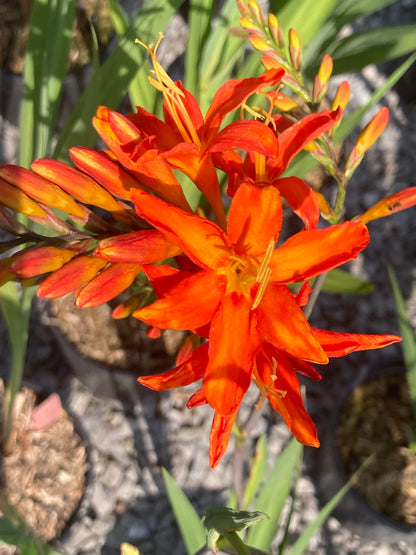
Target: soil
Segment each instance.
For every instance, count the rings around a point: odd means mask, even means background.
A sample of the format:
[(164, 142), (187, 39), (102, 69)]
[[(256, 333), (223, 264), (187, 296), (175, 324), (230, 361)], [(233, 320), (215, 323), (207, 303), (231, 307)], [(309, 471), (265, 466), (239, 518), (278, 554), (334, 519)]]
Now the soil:
[[(78, 0), (68, 65), (68, 71), (73, 71), (91, 62), (92, 42), (91, 30), (90, 26), (93, 26), (100, 47), (107, 45), (114, 33), (107, 1), (103, 0)], [(17, 74), (23, 73), (25, 51), (29, 33), (32, 0), (1, 0), (0, 5), (0, 67)]]
[(369, 504), (377, 511), (400, 523), (416, 527), (416, 454), (409, 446), (416, 435), (416, 422), (412, 407), (405, 373), (381, 377), (357, 387), (347, 400), (341, 411), (337, 436), (346, 473), (350, 476), (371, 456), (368, 466), (360, 475), (356, 484), (356, 488)]
[(166, 330), (161, 337), (153, 339), (148, 336), (149, 326), (132, 317), (117, 320), (111, 317), (112, 307), (108, 304), (86, 309), (79, 308), (74, 305), (74, 295), (68, 295), (50, 302), (50, 310), (54, 321), (64, 335), (83, 355), (107, 366), (114, 367), (120, 370), (132, 371), (138, 375), (142, 374), (161, 372), (174, 364), (175, 356), (184, 338), (184, 332), (172, 330)]
[[(9, 503), (14, 506), (37, 535), (46, 541), (51, 541), (61, 535), (80, 503), (86, 487), (87, 457), (84, 443), (74, 426), (73, 422), (65, 410), (60, 411), (60, 416), (52, 424), (40, 429), (34, 429), (32, 414), (38, 399), (32, 389), (24, 388), (18, 395), (16, 401), (16, 414), (13, 438), (13, 447), (8, 454), (0, 454), (1, 479), (4, 486)], [(3, 387), (0, 401), (1, 415), (3, 412)]]

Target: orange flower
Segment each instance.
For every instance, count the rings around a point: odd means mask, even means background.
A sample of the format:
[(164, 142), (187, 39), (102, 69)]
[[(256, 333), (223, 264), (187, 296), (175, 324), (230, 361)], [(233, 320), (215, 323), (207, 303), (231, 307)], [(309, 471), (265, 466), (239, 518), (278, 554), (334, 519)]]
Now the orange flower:
[[(276, 187), (294, 211), (305, 223), (306, 228), (314, 228), (318, 223), (320, 212), (316, 197), (311, 187), (298, 177), (293, 176), (281, 177), (288, 167), (293, 158), (313, 140), (329, 130), (338, 122), (342, 114), (342, 109), (332, 111), (324, 111), (306, 116), (294, 124), (283, 115), (275, 115), (269, 123), (276, 128), (280, 135), (268, 125), (259, 121), (252, 121), (249, 132), (253, 139), (256, 137), (257, 144), (255, 148), (248, 145), (245, 128), (246, 120), (232, 123), (219, 133), (211, 145), (210, 150), (214, 156), (216, 165), (229, 175), (228, 193), (231, 197), (240, 185), (249, 179), (258, 185), (271, 184)], [(243, 158), (231, 149), (247, 150), (247, 154)]]
[[(102, 106), (93, 121), (95, 128), (123, 166), (143, 184), (165, 200), (185, 210), (189, 209), (181, 188), (172, 170), (180, 170), (188, 176), (206, 196), (220, 225), (225, 228), (225, 218), (217, 175), (209, 150), (210, 145), (214, 142), (224, 119), (229, 113), (237, 109), (255, 92), (267, 86), (274, 86), (284, 76), (284, 70), (271, 70), (256, 78), (230, 80), (220, 87), (214, 96), (212, 103), (204, 117), (195, 97), (185, 89), (180, 81), (174, 82), (165, 71), (157, 60), (156, 54), (162, 35), (154, 48), (141, 44), (146, 47), (152, 59), (155, 77), (150, 77), (151, 83), (164, 94), (164, 122), (139, 106), (137, 112), (126, 117)], [(244, 121), (246, 142), (244, 148), (249, 149), (256, 148), (259, 143), (255, 131), (250, 131), (258, 122)]]
[[(315, 425), (304, 407), (298, 379), (295, 373), (300, 373), (315, 380), (320, 380), (321, 376), (309, 362), (289, 356), (269, 343), (264, 342), (254, 360), (253, 367), (253, 379), (264, 397), (268, 399), (272, 408), (281, 415), (289, 429), (300, 442), (317, 447), (319, 443)], [(209, 360), (210, 343), (205, 343), (196, 349), (188, 359), (169, 371), (156, 375), (140, 377), (139, 382), (152, 389), (159, 391), (187, 385), (203, 379)], [(312, 332), (328, 356), (333, 357), (344, 356), (354, 351), (373, 349), (384, 347), (400, 340), (396, 335), (373, 335), (332, 332), (312, 328)], [(209, 455), (211, 468), (217, 466), (227, 447), (228, 441), (238, 409), (229, 414), (223, 415), (216, 411), (214, 415), (210, 437), (210, 446)], [(187, 404), (189, 409), (207, 403), (203, 388), (192, 395)]]
[[(292, 237), (279, 248), (275, 248), (281, 227), (282, 213), (280, 195), (276, 187), (269, 185), (259, 187), (250, 183), (243, 183), (238, 189), (232, 201), (228, 221), (227, 234), (215, 223), (186, 212), (142, 191), (131, 192), (138, 213), (180, 247), (197, 267), (197, 271), (190, 272), (179, 270), (167, 276), (164, 269), (152, 271), (154, 276), (160, 275), (164, 282), (161, 298), (152, 304), (134, 312), (134, 316), (155, 327), (194, 330), (209, 324), (208, 360), (203, 373), (203, 397), (222, 417), (234, 415), (251, 381), (255, 359), (265, 341), (289, 356), (322, 364), (328, 363), (327, 354), (316, 339), (298, 303), (285, 284), (310, 278), (337, 266), (355, 257), (368, 243), (368, 232), (364, 224), (348, 222), (325, 229), (303, 231)], [(157, 293), (159, 285), (152, 280)]]

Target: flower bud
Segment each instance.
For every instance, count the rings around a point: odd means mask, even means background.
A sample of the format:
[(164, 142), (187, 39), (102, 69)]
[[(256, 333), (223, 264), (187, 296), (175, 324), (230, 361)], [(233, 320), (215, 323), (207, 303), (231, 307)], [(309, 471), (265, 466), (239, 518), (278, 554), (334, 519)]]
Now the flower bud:
[(62, 249), (52, 246), (31, 248), (15, 255), (10, 266), (10, 271), (19, 277), (24, 278), (32, 277), (51, 272), (61, 268), (67, 262), (76, 255), (75, 251), (67, 249)]
[(302, 50), (299, 36), (297, 32), (292, 28), (289, 31), (289, 52), (291, 61), (294, 68), (298, 73), (301, 69), (302, 55)]
[(77, 289), (95, 277), (98, 272), (107, 265), (107, 261), (90, 255), (81, 255), (72, 260), (60, 268), (42, 282), (38, 290), (38, 296), (44, 298), (51, 299), (60, 297), (69, 293)]
[(106, 268), (79, 290), (76, 294), (76, 306), (87, 308), (100, 305), (105, 303), (112, 299), (127, 289), (133, 282), (135, 278), (141, 271), (141, 266), (137, 264), (119, 263), (111, 264)]

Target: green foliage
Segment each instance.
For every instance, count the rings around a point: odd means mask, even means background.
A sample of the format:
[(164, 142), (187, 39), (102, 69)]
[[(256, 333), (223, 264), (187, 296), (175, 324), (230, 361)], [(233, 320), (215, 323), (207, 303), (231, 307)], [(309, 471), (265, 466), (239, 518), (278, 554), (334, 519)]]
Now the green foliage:
[[(183, 0), (149, 0), (131, 22), (115, 49), (93, 75), (91, 80), (69, 118), (60, 136), (53, 157), (65, 158), (70, 147), (75, 145), (92, 146), (96, 140), (96, 133), (91, 124), (91, 120), (100, 104), (116, 109), (132, 81), (146, 62), (148, 54), (144, 48), (134, 42), (137, 37), (147, 44), (153, 43), (157, 40), (159, 31), (165, 28), (173, 15), (182, 4)], [(136, 93), (134, 101), (151, 110), (154, 106), (146, 106), (146, 99), (153, 98), (145, 92), (147, 87), (152, 87), (146, 79), (141, 79), (141, 88)]]
[(183, 538), (188, 555), (193, 555), (205, 545), (206, 541), (206, 537), (205, 530), (197, 513), (184, 493), (176, 483), (171, 475), (164, 469), (162, 469), (162, 474), (169, 500)]
[(7, 545), (19, 547), (20, 555), (62, 555), (51, 548), (39, 538), (38, 538), (15, 508), (10, 505), (3, 493), (0, 496), (0, 508), (3, 515), (0, 518), (0, 552), (2, 543)]
[(20, 165), (28, 167), (33, 159), (44, 156), (48, 153), (50, 142), (55, 130), (62, 90), (62, 85), (67, 68), (68, 53), (72, 34), (72, 28), (75, 15), (76, 0), (34, 0), (33, 5), (30, 26), (30, 31), (25, 58), (24, 81), (24, 89), (21, 110), (21, 132)]
[(334, 293), (353, 294), (351, 295), (364, 294), (371, 292), (374, 288), (372, 284), (342, 269), (337, 268), (328, 272), (321, 290), (327, 292)]
[(402, 337), (402, 348), (409, 390), (412, 403), (413, 412), (416, 419), (416, 345), (414, 333), (406, 308), (404, 299), (395, 273), (392, 267), (388, 267), (390, 281), (395, 301), (397, 314), (399, 323), (400, 333)]
[(269, 551), (273, 540), (279, 527), (281, 513), (294, 482), (296, 471), (299, 467), (302, 456), (302, 445), (293, 438), (279, 457), (264, 484), (259, 494), (255, 505), (255, 509), (265, 513), (269, 516), (269, 520), (261, 522), (255, 527), (250, 529), (247, 539), (248, 544), (265, 551)]

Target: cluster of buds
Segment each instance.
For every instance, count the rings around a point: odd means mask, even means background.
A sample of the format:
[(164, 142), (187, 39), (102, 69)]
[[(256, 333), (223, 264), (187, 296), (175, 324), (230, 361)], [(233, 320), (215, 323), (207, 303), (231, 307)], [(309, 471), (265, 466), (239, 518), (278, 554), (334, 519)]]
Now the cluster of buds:
[[(101, 105), (92, 124), (109, 149), (71, 148), (73, 165), (46, 159), (34, 161), (30, 170), (14, 166), (0, 167), (0, 227), (15, 237), (1, 245), (0, 284), (16, 279), (23, 285), (39, 283), (39, 295), (50, 299), (74, 291), (78, 306), (89, 307), (106, 302), (127, 291), (127, 299), (114, 310), (114, 317), (135, 316), (149, 325), (153, 331), (168, 329), (189, 330), (193, 337), (181, 352), (174, 369), (138, 380), (152, 389), (161, 390), (203, 381), (187, 403), (188, 408), (207, 403), (215, 410), (210, 440), (210, 465), (216, 466), (224, 453), (241, 403), (252, 379), (300, 442), (315, 446), (319, 444), (314, 424), (304, 408), (296, 372), (318, 380), (320, 376), (314, 366), (356, 350), (380, 348), (401, 339), (396, 336), (332, 332), (311, 327), (303, 311), (313, 291), (309, 281), (356, 257), (370, 241), (366, 222), (416, 203), (415, 187), (389, 197), (353, 220), (340, 223), (341, 207), (331, 209), (324, 197), (296, 175), (285, 175), (294, 157), (304, 149), (313, 154), (345, 188), (347, 180), (384, 127), (388, 116), (383, 109), (361, 134), (343, 169), (339, 168), (332, 151), (331, 134), (341, 120), (349, 89), (341, 84), (331, 110), (317, 110), (332, 71), (332, 60), (325, 56), (309, 96), (301, 75), (301, 45), (296, 31), (290, 30), (288, 56), (281, 29), (275, 16), (266, 17), (255, 2), (239, 2), (243, 27), (249, 31), (252, 44), (263, 52), (266, 71), (258, 77), (226, 81), (217, 91), (205, 116), (196, 100), (180, 81), (173, 82), (157, 60), (157, 46), (146, 46), (155, 68), (150, 80), (164, 95), (164, 120), (138, 106), (137, 111), (126, 116)], [(303, 223), (303, 230), (278, 243), (284, 217), (282, 198)], [(185, 175), (205, 198), (202, 208), (191, 209), (179, 176)], [(249, 105), (252, 94), (263, 91), (271, 106), (267, 112)], [(291, 101), (279, 91), (281, 85), (295, 83), (301, 102)], [(222, 125), (229, 113), (244, 114), (243, 108), (250, 116)], [(37, 226), (24, 226), (15, 214), (23, 214)], [(220, 185), (220, 171), (228, 182), (224, 192)], [(335, 225), (321, 226), (321, 214)], [(284, 105), (284, 113), (275, 110)]]

